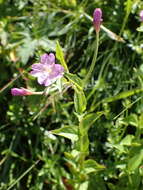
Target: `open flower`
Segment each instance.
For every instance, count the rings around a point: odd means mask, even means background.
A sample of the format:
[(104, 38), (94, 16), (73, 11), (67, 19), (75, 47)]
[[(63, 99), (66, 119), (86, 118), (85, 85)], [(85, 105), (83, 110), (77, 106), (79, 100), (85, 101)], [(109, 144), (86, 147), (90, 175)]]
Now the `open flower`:
[(100, 8), (96, 8), (94, 11), (93, 16), (93, 21), (94, 27), (97, 33), (100, 31), (100, 27), (102, 20), (102, 10)]
[(30, 73), (32, 76), (37, 77), (38, 83), (41, 85), (48, 86), (55, 82), (58, 79), (62, 77), (64, 72), (64, 68), (59, 64), (55, 64), (55, 55), (52, 53), (48, 54), (45, 54), (41, 56), (40, 63), (34, 64), (32, 66), (32, 71)]

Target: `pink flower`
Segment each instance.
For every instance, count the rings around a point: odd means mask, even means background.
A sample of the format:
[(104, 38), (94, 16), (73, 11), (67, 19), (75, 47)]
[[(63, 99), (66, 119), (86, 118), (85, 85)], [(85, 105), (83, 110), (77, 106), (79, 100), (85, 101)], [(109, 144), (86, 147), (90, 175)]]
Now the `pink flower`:
[(143, 23), (143, 10), (141, 10), (139, 14), (140, 18), (140, 19)]
[(55, 64), (55, 55), (52, 53), (48, 54), (45, 54), (41, 56), (40, 63), (36, 64), (33, 64), (32, 67), (32, 71), (30, 73), (32, 76), (37, 77), (38, 83), (41, 85), (48, 86), (55, 82), (57, 79), (62, 77), (64, 72), (64, 68), (59, 64)]
[(100, 27), (102, 20), (102, 10), (100, 8), (96, 8), (94, 11), (93, 16), (93, 22), (95, 29), (97, 33), (100, 31)]
[(11, 94), (14, 96), (21, 96), (32, 95), (33, 93), (33, 92), (27, 89), (23, 88), (12, 88), (11, 90)]

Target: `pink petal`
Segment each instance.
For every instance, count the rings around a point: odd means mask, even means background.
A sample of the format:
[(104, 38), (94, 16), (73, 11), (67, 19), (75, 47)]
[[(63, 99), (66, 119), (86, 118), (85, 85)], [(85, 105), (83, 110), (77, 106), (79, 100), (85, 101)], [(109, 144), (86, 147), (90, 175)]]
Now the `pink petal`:
[(41, 76), (41, 72), (39, 71), (33, 70), (35, 71), (31, 71), (30, 73), (32, 76), (37, 77)]
[(48, 85), (52, 84), (52, 82), (48, 77), (44, 82), (44, 86), (50, 86)]
[(49, 78), (52, 79), (57, 78), (55, 79), (62, 77), (63, 76), (64, 68), (59, 64), (55, 64), (53, 69), (51, 73), (49, 74)]
[(46, 53), (42, 55), (40, 60), (41, 64), (45, 64), (46, 60), (47, 62), (48, 54), (47, 55)]
[(34, 64), (30, 67), (34, 70), (39, 70), (39, 72), (42, 68), (43, 70), (43, 65), (40, 63), (36, 64)]
[(51, 64), (54, 63), (55, 63), (55, 55), (52, 53), (50, 53), (48, 59)]
[(47, 77), (46, 75), (39, 75), (37, 81), (38, 79), (38, 83), (41, 85), (44, 85), (45, 81)]
[(143, 10), (141, 10), (139, 14), (141, 22), (142, 20), (143, 22)]
[(48, 54), (44, 54), (42, 55), (40, 60), (41, 64), (47, 64), (48, 65), (56, 63), (55, 62), (55, 55), (52, 53), (51, 52), (48, 56)]

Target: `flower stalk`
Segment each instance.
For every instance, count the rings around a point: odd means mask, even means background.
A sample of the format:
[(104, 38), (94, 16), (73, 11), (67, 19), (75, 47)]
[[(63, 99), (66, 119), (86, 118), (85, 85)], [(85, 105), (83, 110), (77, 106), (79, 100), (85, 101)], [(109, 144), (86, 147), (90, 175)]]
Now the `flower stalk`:
[(99, 44), (99, 34), (100, 33), (96, 32), (96, 36), (95, 45), (94, 43), (95, 49), (94, 54), (91, 65), (87, 74), (83, 82), (83, 85), (86, 86), (91, 76), (94, 69), (97, 57)]
[(93, 16), (93, 23), (96, 33), (95, 49), (93, 59), (91, 65), (87, 74), (83, 82), (84, 87), (86, 84), (87, 86), (88, 81), (90, 78), (94, 69), (97, 57), (99, 44), (99, 36), (100, 28), (102, 20), (102, 10), (100, 8), (96, 8), (94, 11)]

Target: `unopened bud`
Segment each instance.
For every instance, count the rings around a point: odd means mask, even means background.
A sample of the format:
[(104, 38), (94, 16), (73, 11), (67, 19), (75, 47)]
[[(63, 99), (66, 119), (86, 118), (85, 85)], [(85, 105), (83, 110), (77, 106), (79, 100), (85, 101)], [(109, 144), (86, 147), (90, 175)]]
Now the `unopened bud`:
[(93, 21), (94, 27), (97, 33), (100, 31), (100, 27), (102, 20), (102, 10), (100, 8), (96, 8), (94, 11), (93, 16)]
[(22, 88), (12, 88), (11, 90), (11, 94), (14, 96), (21, 96), (34, 95), (42, 95), (43, 94), (43, 90), (42, 92), (35, 92), (28, 89)]

